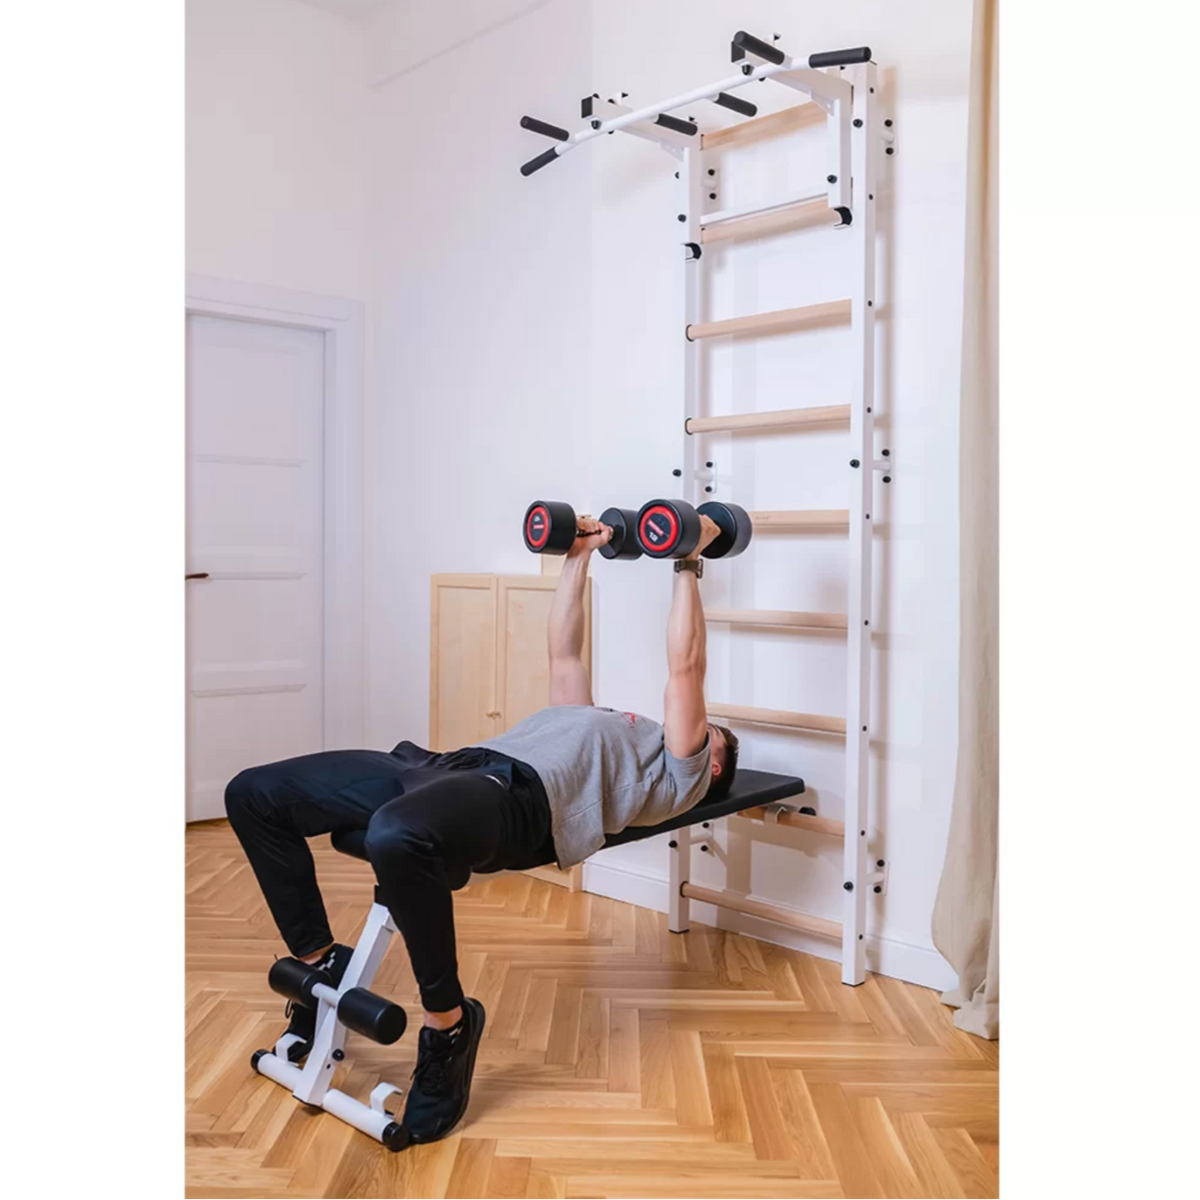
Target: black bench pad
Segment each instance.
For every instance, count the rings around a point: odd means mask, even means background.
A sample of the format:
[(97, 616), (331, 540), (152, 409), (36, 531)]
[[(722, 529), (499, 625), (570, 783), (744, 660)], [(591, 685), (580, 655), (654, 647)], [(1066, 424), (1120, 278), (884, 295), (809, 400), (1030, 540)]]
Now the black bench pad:
[[(746, 809), (803, 794), (806, 789), (803, 780), (797, 777), (739, 768), (733, 786), (728, 794), (718, 799), (702, 801), (687, 812), (655, 826), (633, 826), (606, 838), (604, 848), (625, 844), (705, 821), (709, 821), (737, 813)], [(366, 829), (336, 831), (331, 838), (335, 850), (366, 861), (365, 844)]]

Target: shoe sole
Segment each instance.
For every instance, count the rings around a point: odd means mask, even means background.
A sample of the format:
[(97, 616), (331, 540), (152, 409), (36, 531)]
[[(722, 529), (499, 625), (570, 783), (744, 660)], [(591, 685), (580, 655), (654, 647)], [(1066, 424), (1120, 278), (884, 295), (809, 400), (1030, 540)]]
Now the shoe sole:
[(410, 1144), (428, 1144), (442, 1139), (450, 1134), (462, 1120), (469, 1105), (470, 1090), (473, 1078), (477, 1053), (486, 1023), (486, 1013), (483, 1005), (477, 1000), (466, 998), (463, 1003), (464, 1009), (469, 1008), (478, 1016), (478, 1036), (473, 1040), (469, 1053), (467, 1068), (467, 1084), (460, 1109), (446, 1129), (434, 1137), (425, 1138), (414, 1136), (410, 1137)]

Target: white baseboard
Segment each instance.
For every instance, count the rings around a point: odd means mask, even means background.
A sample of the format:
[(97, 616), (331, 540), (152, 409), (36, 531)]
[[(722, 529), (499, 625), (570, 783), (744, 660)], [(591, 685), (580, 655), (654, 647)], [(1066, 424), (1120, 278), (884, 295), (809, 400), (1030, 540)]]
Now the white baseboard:
[[(868, 971), (945, 992), (956, 985), (957, 980), (952, 968), (935, 950), (869, 934), (865, 940)], [(840, 946), (764, 920), (692, 900), (691, 912), (694, 922), (727, 930), (840, 963)], [(665, 913), (668, 909), (668, 884), (664, 878), (589, 860), (584, 865), (584, 891)]]

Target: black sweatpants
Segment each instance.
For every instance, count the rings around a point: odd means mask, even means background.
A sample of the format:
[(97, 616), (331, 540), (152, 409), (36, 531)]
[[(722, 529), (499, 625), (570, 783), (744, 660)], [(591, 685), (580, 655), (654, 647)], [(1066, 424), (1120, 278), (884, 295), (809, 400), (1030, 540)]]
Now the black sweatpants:
[(541, 783), (533, 769), (497, 752), (474, 747), (439, 755), (404, 742), (389, 753), (357, 750), (324, 752), (249, 769), (236, 776), (226, 788), (226, 810), (288, 948), (297, 958), (316, 952), (333, 941), (306, 838), (345, 830), (366, 829), (366, 849), (384, 901), (405, 941), (425, 1009), (441, 1013), (461, 1004), (451, 891), (466, 884), (471, 872), (525, 869), (554, 861), (549, 806)]

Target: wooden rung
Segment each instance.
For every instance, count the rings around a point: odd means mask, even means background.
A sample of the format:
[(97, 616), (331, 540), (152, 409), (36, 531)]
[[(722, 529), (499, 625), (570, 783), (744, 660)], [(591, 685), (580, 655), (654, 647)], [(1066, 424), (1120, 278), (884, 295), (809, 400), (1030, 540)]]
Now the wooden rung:
[(701, 217), (701, 243), (706, 244), (737, 238), (746, 238), (808, 228), (835, 225), (841, 222), (842, 218), (838, 211), (830, 208), (825, 197), (790, 205), (764, 213), (750, 214), (705, 226)]
[(757, 531), (821, 528), (841, 528), (849, 526), (849, 510), (797, 510), (795, 511), (761, 511), (750, 513), (753, 527)]
[[(791, 812), (780, 812), (777, 817), (778, 824), (836, 837), (845, 837), (845, 822), (814, 815)], [(759, 806), (739, 812), (739, 816), (762, 821), (767, 819), (767, 806)]]
[(826, 120), (826, 112), (814, 102), (806, 102), (760, 117), (754, 118), (732, 126), (701, 135), (701, 150), (711, 150), (750, 144), (756, 141), (822, 123)]
[(706, 620), (712, 622), (794, 628), (820, 629), (844, 631), (848, 628), (847, 615), (837, 613), (819, 613), (770, 610), (710, 608), (705, 611)]
[(725, 893), (690, 883), (682, 883), (680, 891), (684, 897), (748, 915), (757, 917), (819, 936), (840, 940), (842, 936), (842, 925), (838, 922), (802, 913), (796, 910), (734, 894)]
[(842, 718), (720, 703), (707, 703), (708, 716), (757, 723), (770, 724), (817, 732), (846, 734), (846, 720)]
[(840, 300), (765, 313), (687, 325), (686, 330), (688, 338), (694, 340), (716, 336), (742, 334), (764, 334), (786, 330), (838, 324), (851, 319), (851, 300)]
[(851, 417), (851, 406), (847, 404), (793, 409), (759, 413), (690, 418), (685, 421), (685, 432), (692, 434), (727, 431), (849, 424)]

